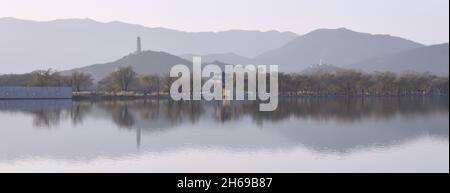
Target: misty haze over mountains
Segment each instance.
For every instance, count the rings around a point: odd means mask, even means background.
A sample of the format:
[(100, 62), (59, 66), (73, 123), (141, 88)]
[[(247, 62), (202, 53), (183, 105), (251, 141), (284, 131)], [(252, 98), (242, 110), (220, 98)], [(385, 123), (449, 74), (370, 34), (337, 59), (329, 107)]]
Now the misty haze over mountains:
[(178, 64), (183, 64), (188, 66), (192, 66), (192, 62), (170, 54), (164, 52), (144, 51), (138, 54), (131, 54), (112, 62), (101, 64), (97, 64), (60, 72), (64, 75), (69, 75), (75, 71), (89, 73), (91, 74), (94, 81), (98, 81), (105, 77), (109, 75), (109, 73), (120, 67), (131, 66), (133, 67), (133, 70), (141, 74), (165, 74), (169, 72), (171, 67)]
[[(202, 56), (203, 62), (209, 63), (217, 61), (221, 63), (234, 64), (277, 64), (282, 72), (298, 72), (329, 71), (340, 68), (350, 68), (370, 72), (377, 70), (401, 73), (406, 71), (427, 72), (438, 74), (448, 74), (449, 64), (449, 54), (448, 43), (428, 46), (398, 37), (356, 32), (345, 28), (333, 29), (319, 29), (300, 36), (290, 32), (267, 31), (269, 32), (235, 30), (220, 32), (206, 32), (192, 33), (160, 28), (150, 28), (142, 26), (118, 22), (102, 23), (87, 19), (71, 19), (46, 22), (38, 22), (21, 20), (10, 18), (0, 18), (0, 64), (2, 68), (1, 74), (13, 72), (20, 73), (52, 67), (59, 70), (70, 69), (91, 73), (96, 80), (101, 79), (118, 67), (130, 65), (139, 73), (146, 74), (158, 74), (167, 73), (172, 66), (178, 64), (184, 64), (191, 65), (192, 56)], [(129, 54), (136, 50), (136, 36), (142, 37), (143, 49), (147, 51), (135, 54)], [(321, 60), (328, 65), (322, 66), (316, 65)], [(69, 70), (65, 74), (73, 72)]]
[(264, 32), (256, 31), (234, 30), (219, 32), (203, 32), (193, 33), (161, 28), (152, 28), (119, 22), (102, 23), (89, 19), (68, 19), (45, 22), (40, 22), (7, 18), (0, 18), (0, 53), (2, 53), (0, 64), (10, 66), (1, 71), (6, 72), (25, 72), (38, 68), (55, 67), (59, 70), (85, 66), (96, 63), (103, 63), (113, 61), (135, 51), (136, 45), (135, 37), (141, 36), (144, 50), (162, 51), (177, 55), (189, 53), (203, 54), (232, 52), (241, 55), (251, 57), (281, 46), (298, 36), (293, 33), (272, 31)]
[(344, 67), (347, 65), (369, 58), (384, 54), (397, 52), (420, 47), (424, 45), (400, 38), (386, 35), (375, 35), (356, 32), (343, 28), (338, 29), (319, 29), (299, 37), (280, 48), (263, 54), (257, 57), (257, 59), (268, 61), (270, 63), (277, 63), (283, 71), (297, 71), (310, 65), (316, 63), (321, 59), (326, 62), (335, 65)]
[(218, 61), (230, 64), (251, 64), (256, 62), (256, 60), (251, 58), (249, 58), (232, 53), (224, 53), (220, 54), (209, 54), (205, 55), (197, 54), (184, 54), (179, 56), (187, 60), (192, 61), (193, 57), (195, 56), (199, 56), (201, 57), (203, 62), (204, 62), (210, 63)]
[(436, 74), (448, 74), (449, 70), (449, 43), (434, 45), (430, 46), (426, 46), (404, 51), (396, 53), (392, 53), (375, 57), (349, 66), (350, 68), (359, 69), (367, 71), (388, 71), (393, 69), (397, 72), (403, 72), (413, 70), (419, 72), (430, 72)]

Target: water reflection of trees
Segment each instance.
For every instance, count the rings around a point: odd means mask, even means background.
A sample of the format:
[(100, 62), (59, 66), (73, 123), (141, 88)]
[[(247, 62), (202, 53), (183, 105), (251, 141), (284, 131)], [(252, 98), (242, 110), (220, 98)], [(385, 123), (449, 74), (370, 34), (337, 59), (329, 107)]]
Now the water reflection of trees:
[(332, 98), (306, 97), (302, 98), (284, 98), (280, 100), (278, 110), (271, 112), (259, 112), (259, 101), (235, 101), (230, 103), (213, 101), (209, 102), (203, 101), (192, 101), (176, 102), (168, 100), (112, 101), (97, 101), (92, 105), (101, 109), (121, 128), (135, 130), (138, 147), (140, 146), (141, 133), (160, 131), (164, 132), (179, 126), (185, 126), (203, 121), (215, 123), (231, 122), (249, 118), (258, 124), (265, 122), (281, 122), (288, 119), (313, 119), (314, 123), (322, 121), (326, 122), (330, 120), (343, 123), (335, 126), (340, 130), (332, 129), (335, 127), (315, 127), (310, 125), (303, 127), (296, 122), (292, 125), (277, 128), (276, 124), (271, 129), (280, 135), (291, 141), (302, 144), (315, 150), (322, 151), (346, 152), (356, 147), (372, 146), (378, 144), (382, 146), (400, 143), (424, 134), (448, 137), (448, 129), (441, 127), (434, 128), (410, 127), (391, 128), (393, 127), (378, 128), (375, 132), (372, 127), (351, 127), (347, 123), (363, 122), (367, 119), (373, 119), (383, 123), (391, 119), (395, 119), (399, 116), (419, 117), (425, 115), (435, 113), (448, 113), (449, 106), (448, 98), (412, 97), (370, 98), (334, 97)]
[(51, 128), (55, 126), (59, 125), (61, 118), (61, 111), (46, 111), (40, 110), (42, 111), (38, 111), (32, 112), (33, 116), (33, 125), (38, 128)]
[(431, 112), (448, 112), (449, 105), (448, 98), (442, 97), (395, 97), (363, 98), (344, 97), (330, 98), (305, 97), (303, 98), (287, 98), (280, 100), (277, 110), (270, 112), (259, 112), (258, 107), (259, 103), (255, 102), (251, 103), (245, 103), (242, 107), (244, 114), (248, 114), (257, 121), (267, 120), (272, 121), (280, 121), (292, 116), (300, 118), (305, 118), (317, 120), (324, 120), (333, 119), (344, 122), (354, 122), (365, 118), (388, 119), (393, 118), (397, 113), (406, 116), (411, 116), (430, 113)]
[(72, 122), (74, 125), (81, 124), (85, 118), (86, 116), (90, 111), (92, 109), (93, 103), (92, 101), (79, 101), (74, 103), (73, 103), (71, 112), (70, 114)]
[(448, 112), (449, 103), (448, 98), (442, 97), (395, 97), (363, 98), (341, 97), (326, 98), (310, 97), (305, 97), (301, 98), (284, 98), (280, 100), (277, 110), (270, 112), (259, 112), (259, 102), (255, 101), (236, 101), (228, 103), (220, 101), (191, 101), (147, 100), (102, 101), (92, 102), (78, 101), (74, 103), (72, 110), (72, 121), (77, 122), (82, 121), (83, 114), (89, 114), (89, 108), (96, 106), (111, 115), (112, 120), (119, 126), (125, 128), (132, 128), (140, 123), (139, 127), (152, 126), (152, 122), (159, 122), (153, 127), (164, 128), (172, 127), (176, 125), (194, 123), (200, 120), (201, 117), (210, 118), (218, 122), (226, 122), (240, 119), (246, 116), (251, 117), (255, 122), (269, 121), (273, 122), (280, 121), (292, 117), (322, 121), (332, 119), (342, 122), (352, 122), (359, 121), (366, 118), (385, 119), (390, 119), (394, 117), (398, 114), (405, 116), (411, 116), (425, 114), (435, 112)]
[(204, 111), (200, 101), (180, 102), (165, 100), (113, 100), (109, 101), (99, 101), (95, 103), (95, 106), (111, 114), (112, 121), (122, 128), (132, 128), (140, 123), (139, 127), (144, 127), (150, 129), (160, 129), (165, 127), (177, 125), (183, 123), (193, 123), (197, 122)]
[(72, 100), (61, 99), (63, 100), (0, 100), (0, 112), (22, 113), (31, 114), (33, 117), (33, 125), (37, 128), (50, 128), (55, 127), (59, 125), (60, 121), (66, 119), (72, 107)]
[[(192, 125), (196, 128), (203, 128), (205, 124), (213, 128), (215, 123), (236, 122), (245, 124), (247, 119), (251, 119), (257, 124), (267, 123), (269, 130), (289, 141), (302, 144), (313, 149), (321, 151), (328, 150), (339, 152), (345, 152), (356, 147), (372, 146), (375, 144), (390, 145), (409, 140), (425, 134), (442, 137), (448, 137), (448, 126), (443, 125), (441, 118), (435, 119), (418, 126), (408, 125), (403, 118), (400, 126), (386, 120), (395, 119), (399, 116), (415, 118), (430, 114), (448, 114), (449, 106), (449, 99), (444, 97), (433, 98), (429, 97), (378, 97), (359, 98), (345, 97), (322, 98), (316, 97), (304, 97), (300, 98), (282, 98), (276, 111), (270, 112), (259, 112), (259, 101), (235, 101), (231, 102), (211, 101), (189, 101), (179, 102), (168, 100), (105, 100), (93, 101), (89, 100), (73, 101), (0, 101), (0, 112), (24, 113), (32, 115), (34, 128), (58, 128), (59, 124), (70, 120), (74, 126), (88, 120), (99, 119), (114, 123), (117, 127), (131, 131), (136, 134), (136, 144), (140, 147), (141, 133), (166, 132), (172, 129)], [(384, 127), (376, 128), (365, 125), (369, 123), (389, 123)], [(321, 125), (316, 123), (321, 122), (332, 123)], [(364, 124), (351, 125), (346, 123), (360, 123)], [(282, 122), (290, 119), (297, 119), (294, 121)], [(178, 140), (179, 136), (168, 140)], [(207, 138), (209, 131), (204, 131)], [(339, 121), (343, 124), (333, 124)], [(313, 120), (312, 122), (303, 120)]]
[(126, 105), (122, 105), (124, 106), (114, 106), (111, 108), (112, 118), (116, 124), (117, 124), (124, 127), (131, 128), (135, 122), (133, 117), (129, 111), (129, 107)]
[(277, 110), (270, 112), (259, 112), (259, 101), (234, 101), (230, 102), (214, 101), (209, 102), (203, 101), (142, 100), (113, 100), (91, 101), (87, 100), (77, 101), (30, 101), (26, 102), (18, 101), (1, 101), (0, 106), (0, 111), (26, 112), (33, 115), (33, 124), (37, 127), (56, 127), (62, 119), (70, 118), (73, 124), (81, 124), (85, 118), (99, 113), (96, 109), (100, 109), (103, 114), (110, 117), (113, 122), (120, 127), (129, 129), (137, 127), (144, 129), (163, 129), (182, 124), (192, 124), (197, 122), (202, 118), (212, 118), (219, 123), (241, 119), (246, 116), (250, 117), (256, 122), (270, 121), (272, 122), (281, 121), (292, 117), (322, 121), (332, 119), (343, 122), (355, 122), (366, 118), (385, 119), (391, 119), (397, 115), (412, 116), (436, 112), (448, 112), (449, 106), (449, 97), (369, 97), (365, 98), (355, 97), (335, 97), (331, 98), (323, 97), (303, 97), (299, 98), (280, 98)]

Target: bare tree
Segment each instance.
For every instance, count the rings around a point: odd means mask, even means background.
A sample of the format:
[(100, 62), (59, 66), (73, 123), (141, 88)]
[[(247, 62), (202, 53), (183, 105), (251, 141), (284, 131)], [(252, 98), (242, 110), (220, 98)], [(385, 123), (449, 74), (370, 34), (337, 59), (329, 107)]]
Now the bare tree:
[(160, 77), (157, 75), (145, 75), (140, 77), (139, 76), (139, 80), (146, 94), (151, 94), (149, 93), (157, 92), (159, 95), (160, 89)]
[(31, 79), (28, 83), (29, 86), (41, 86), (39, 87), (48, 86), (63, 86), (68, 85), (68, 81), (67, 77), (63, 76), (61, 76), (58, 72), (51, 69), (47, 69), (49, 70), (37, 70), (32, 72), (31, 75)]
[(93, 79), (91, 78), (91, 74), (86, 73), (82, 72), (73, 72), (71, 76), (71, 82), (72, 86), (75, 90), (76, 92), (80, 92), (81, 88), (84, 87), (88, 87), (92, 85), (93, 83)]
[(111, 76), (113, 84), (115, 84), (119, 86), (122, 91), (128, 91), (129, 86), (131, 82), (135, 79), (136, 75), (136, 72), (134, 72), (131, 66), (126, 66), (128, 67), (121, 67), (112, 73)]
[(164, 75), (162, 83), (163, 87), (163, 89), (162, 87), (163, 91), (168, 93), (170, 92), (170, 88), (173, 82), (176, 82), (174, 81), (178, 78), (174, 77), (170, 77), (170, 76), (168, 73)]
[[(334, 96), (338, 95), (345, 96), (399, 96), (422, 95), (448, 95), (449, 91), (448, 86), (449, 82), (448, 76), (438, 76), (426, 73), (410, 73), (398, 75), (391, 72), (385, 72), (365, 73), (353, 70), (342, 70), (334, 72), (311, 74), (279, 73), (279, 93), (285, 95), (293, 96), (298, 95), (325, 96), (331, 95)], [(118, 70), (102, 80), (98, 84), (100, 89), (115, 91), (126, 90), (130, 81), (134, 79), (135, 74), (130, 67)], [(169, 92), (171, 84), (177, 79), (166, 74), (160, 77), (153, 75), (141, 76), (137, 85), (140, 90), (148, 94), (157, 91)]]

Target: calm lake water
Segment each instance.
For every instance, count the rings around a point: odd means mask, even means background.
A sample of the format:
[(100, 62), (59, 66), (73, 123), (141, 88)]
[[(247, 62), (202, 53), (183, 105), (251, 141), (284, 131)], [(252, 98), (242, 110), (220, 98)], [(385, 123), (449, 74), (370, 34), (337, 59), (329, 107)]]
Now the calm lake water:
[(449, 172), (449, 98), (414, 97), (408, 98), (394, 98), (307, 98), (285, 99), (280, 101), (278, 110), (274, 112), (258, 112), (258, 103), (248, 102), (233, 102), (229, 104), (218, 102), (171, 102), (167, 100), (97, 101), (47, 100), (0, 100), (0, 172)]

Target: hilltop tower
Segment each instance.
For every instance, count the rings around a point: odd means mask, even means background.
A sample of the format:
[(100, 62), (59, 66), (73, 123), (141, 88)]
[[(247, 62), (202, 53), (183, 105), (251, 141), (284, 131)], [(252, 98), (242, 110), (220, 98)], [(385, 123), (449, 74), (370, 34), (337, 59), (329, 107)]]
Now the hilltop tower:
[(141, 53), (142, 50), (141, 45), (141, 39), (138, 35), (137, 40), (137, 48), (136, 52), (137, 54)]

